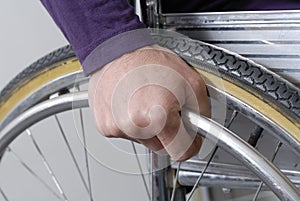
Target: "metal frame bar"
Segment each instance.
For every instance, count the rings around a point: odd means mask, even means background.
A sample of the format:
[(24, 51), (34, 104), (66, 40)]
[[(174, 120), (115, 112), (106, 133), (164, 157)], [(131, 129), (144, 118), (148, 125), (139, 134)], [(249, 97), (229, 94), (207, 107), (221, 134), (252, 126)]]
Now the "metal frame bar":
[[(239, 160), (244, 164), (270, 187), (281, 200), (298, 200), (300, 196), (300, 193), (294, 185), (289, 181), (287, 177), (280, 172), (275, 166), (262, 156), (253, 148), (233, 133), (213, 121), (201, 116), (195, 114), (190, 111), (185, 110), (182, 113), (184, 120), (192, 125), (197, 127), (200, 132), (206, 137), (212, 139), (217, 139), (217, 145), (234, 155)], [(78, 92), (76, 93), (63, 95), (43, 102), (31, 108), (19, 116), (0, 132), (0, 153), (3, 153), (10, 142), (14, 140), (23, 130), (49, 116), (68, 110), (85, 107), (88, 107), (88, 92)]]

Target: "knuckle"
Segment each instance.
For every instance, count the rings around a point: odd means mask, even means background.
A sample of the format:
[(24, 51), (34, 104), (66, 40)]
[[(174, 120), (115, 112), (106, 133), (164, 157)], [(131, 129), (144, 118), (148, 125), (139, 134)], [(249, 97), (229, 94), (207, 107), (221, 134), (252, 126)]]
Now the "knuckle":
[(164, 112), (159, 111), (155, 111), (155, 108), (154, 110), (148, 111), (147, 110), (135, 112), (131, 113), (131, 118), (123, 123), (128, 125), (124, 125), (122, 126), (127, 126), (125, 130), (129, 132), (130, 133), (126, 133), (136, 138), (142, 137), (143, 138), (148, 138), (158, 135), (160, 131), (164, 128), (165, 124), (166, 114), (165, 116)]
[(130, 126), (132, 122), (135, 126), (140, 127), (145, 127), (150, 123), (149, 120), (148, 116), (147, 116), (146, 112), (138, 111), (134, 111), (136, 112), (132, 112), (130, 117), (131, 121), (130, 120), (124, 123), (127, 124), (124, 126)]

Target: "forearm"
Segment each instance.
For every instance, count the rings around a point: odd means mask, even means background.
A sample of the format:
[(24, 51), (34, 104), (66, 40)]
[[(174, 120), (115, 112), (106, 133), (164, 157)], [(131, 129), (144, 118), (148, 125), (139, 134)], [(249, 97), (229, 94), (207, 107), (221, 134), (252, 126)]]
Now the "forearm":
[(144, 46), (155, 44), (148, 32), (144, 29), (145, 25), (139, 21), (138, 17), (134, 13), (134, 9), (129, 5), (127, 0), (41, 0), (47, 10), (73, 47), (76, 54), (83, 66), (85, 74), (87, 75), (91, 73), (124, 54), (132, 51)]

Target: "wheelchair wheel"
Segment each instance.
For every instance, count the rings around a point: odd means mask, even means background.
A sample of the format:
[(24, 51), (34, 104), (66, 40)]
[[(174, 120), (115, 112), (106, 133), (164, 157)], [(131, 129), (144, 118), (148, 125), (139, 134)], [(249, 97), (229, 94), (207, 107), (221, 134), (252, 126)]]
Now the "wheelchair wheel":
[[(300, 92), (298, 88), (261, 66), (247, 59), (223, 49), (198, 41), (188, 39), (184, 37), (172, 36), (163, 33), (154, 37), (162, 45), (172, 50), (178, 54), (205, 77), (210, 94), (216, 96), (223, 95), (227, 102), (227, 123), (224, 124), (241, 137), (242, 141), (255, 148), (270, 161), (273, 163), (299, 187), (298, 179), (300, 156), (300, 139), (300, 117)], [(192, 186), (196, 187), (195, 183), (201, 186), (217, 186), (226, 190), (224, 191), (235, 189), (252, 189), (249, 196), (246, 200), (256, 200), (259, 193), (264, 185), (255, 175), (249, 174), (248, 170), (243, 169), (244, 164), (236, 161), (236, 157), (231, 158), (226, 156), (221, 150), (212, 152), (212, 155), (203, 160), (195, 157), (179, 165), (175, 163), (172, 165), (173, 169), (177, 169), (179, 188), (182, 192), (182, 186)], [(217, 86), (213, 83), (218, 83), (221, 78), (222, 86)], [(242, 124), (245, 128), (240, 129), (238, 124)], [(287, 199), (280, 197), (281, 201)], [(233, 124), (233, 120), (237, 122)], [(298, 199), (299, 195), (295, 197)]]
[[(0, 188), (0, 198), (4, 200), (31, 199), (43, 199), (47, 196), (52, 200), (106, 200), (127, 199), (124, 195), (127, 190), (130, 196), (137, 191), (122, 183), (122, 179), (105, 178), (95, 179), (91, 172), (99, 172), (104, 170), (92, 169), (90, 164), (97, 165), (86, 148), (88, 142), (84, 134), (88, 128), (92, 127), (89, 122), (83, 120), (82, 116), (88, 116), (88, 111), (82, 109), (88, 106), (86, 88), (87, 79), (82, 75), (81, 67), (69, 45), (56, 51), (41, 59), (26, 69), (10, 82), (0, 94), (0, 151), (1, 155)], [(271, 133), (270, 137), (284, 147), (284, 152), (288, 153), (294, 160), (282, 166), (283, 161), (279, 160), (266, 159), (268, 152), (259, 149), (265, 146), (264, 139), (270, 139), (269, 135), (261, 132), (252, 132), (251, 137), (257, 139), (248, 143), (225, 129), (228, 136), (235, 136), (237, 145), (248, 148), (239, 150), (227, 144), (221, 139), (217, 142), (218, 151), (214, 151), (212, 156), (222, 158), (220, 149), (226, 150), (230, 155), (238, 159), (223, 160), (200, 160), (193, 158), (182, 164), (172, 163), (169, 167), (152, 173), (150, 181), (142, 177), (139, 182), (146, 184), (142, 200), (186, 200), (186, 189), (193, 185), (218, 186), (232, 188), (241, 187), (247, 189), (263, 187), (263, 190), (268, 188), (276, 194), (281, 200), (298, 200), (299, 192), (295, 186), (299, 186), (299, 182), (300, 130), (300, 94), (298, 89), (260, 66), (239, 56), (198, 41), (188, 42), (184, 39), (166, 35), (153, 35), (159, 44), (172, 50), (188, 62), (207, 79), (208, 88), (227, 98), (228, 113), (229, 119), (233, 119), (231, 113), (243, 115), (258, 129)], [(154, 170), (162, 164), (171, 162), (167, 159), (152, 154), (150, 163)], [(62, 121), (73, 121), (75, 115), (78, 127), (70, 131), (67, 136)], [(106, 199), (100, 189), (105, 186), (118, 187), (120, 193), (110, 193)], [(224, 91), (213, 85), (215, 79), (221, 79), (224, 84)], [(173, 183), (172, 178), (175, 171), (178, 179), (174, 189), (170, 188)], [(197, 117), (187, 111), (186, 118), (191, 121)], [(53, 131), (51, 138), (46, 137), (45, 130)], [(43, 151), (52, 149), (59, 152), (61, 156), (57, 156), (50, 151)], [(55, 126), (49, 126), (43, 121), (53, 121)], [(74, 183), (84, 190), (72, 189)], [(206, 130), (208, 138), (214, 134)], [(206, 171), (202, 171), (206, 164), (210, 165)], [(282, 149), (275, 153), (278, 159)], [(63, 165), (68, 161), (72, 167)], [(212, 68), (219, 70), (217, 75)], [(73, 147), (77, 145), (77, 150), (73, 151)], [(258, 147), (257, 152), (251, 146)], [(57, 130), (60, 135), (53, 135)], [(241, 133), (232, 129), (237, 135)], [(218, 128), (217, 123), (211, 125)], [(251, 154), (251, 160), (246, 156)], [(269, 162), (274, 162), (277, 168)], [(71, 114), (64, 113), (71, 110)], [(23, 193), (19, 193), (21, 186)], [(196, 125), (200, 130), (201, 125)], [(58, 145), (65, 147), (60, 149)], [(145, 169), (149, 166), (137, 169)], [(142, 152), (142, 148), (137, 148)]]

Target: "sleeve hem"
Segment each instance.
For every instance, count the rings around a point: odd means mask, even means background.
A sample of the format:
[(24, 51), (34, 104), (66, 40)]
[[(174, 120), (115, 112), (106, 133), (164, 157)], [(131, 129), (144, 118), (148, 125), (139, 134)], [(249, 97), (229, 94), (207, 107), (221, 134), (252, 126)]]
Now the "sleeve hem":
[(84, 74), (87, 76), (109, 63), (115, 59), (118, 58), (124, 54), (131, 52), (142, 47), (155, 44), (155, 43), (150, 34), (148, 29), (139, 29), (125, 32), (113, 37), (99, 45), (88, 55), (82, 63)]

